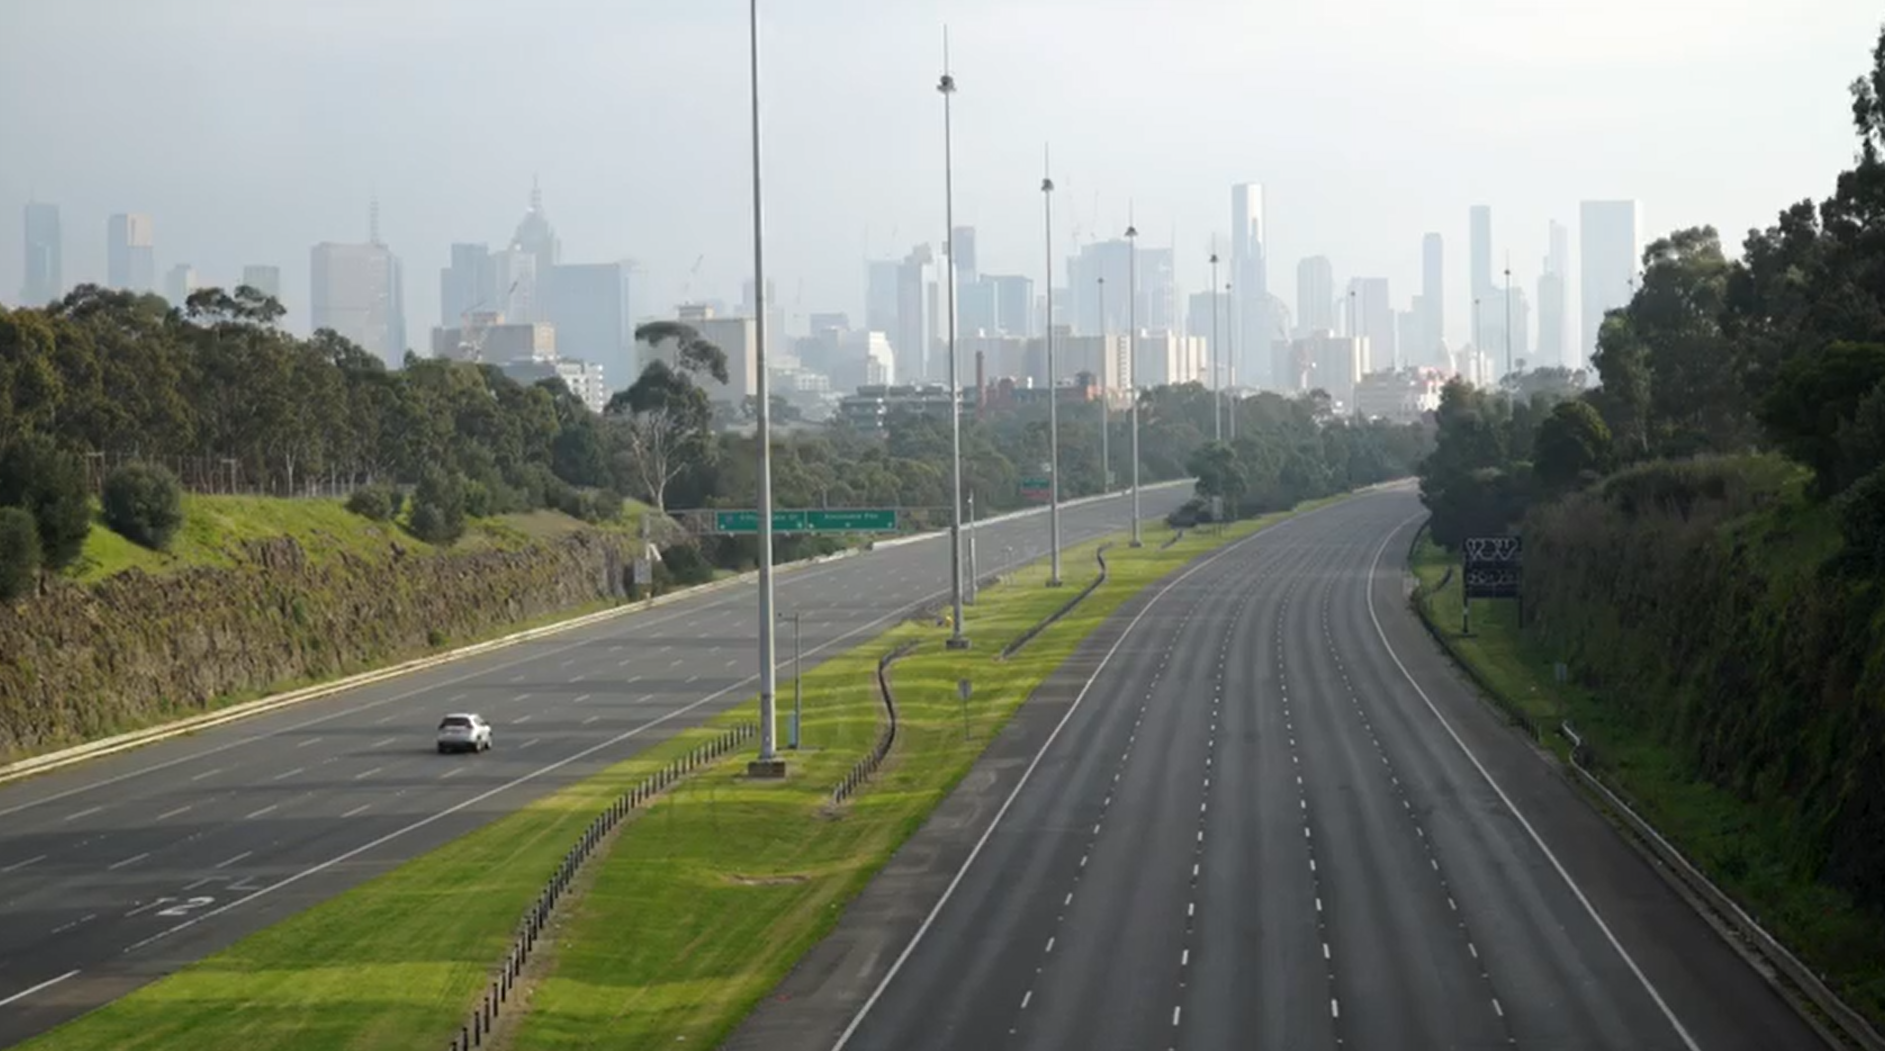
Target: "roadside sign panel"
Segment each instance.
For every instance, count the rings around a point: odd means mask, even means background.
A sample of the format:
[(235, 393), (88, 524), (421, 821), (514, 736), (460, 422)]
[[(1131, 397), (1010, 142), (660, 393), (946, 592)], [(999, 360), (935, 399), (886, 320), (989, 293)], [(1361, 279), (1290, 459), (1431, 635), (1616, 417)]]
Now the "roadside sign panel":
[(896, 509), (816, 509), (805, 512), (808, 528), (814, 532), (893, 532), (898, 529)]
[(1036, 502), (1045, 502), (1051, 499), (1051, 482), (1049, 478), (1044, 476), (1022, 478), (1020, 485), (1021, 493), (1024, 499)]
[(1462, 573), (1464, 598), (1519, 598), (1522, 582), (1522, 544), (1519, 536), (1466, 537), (1462, 546)]

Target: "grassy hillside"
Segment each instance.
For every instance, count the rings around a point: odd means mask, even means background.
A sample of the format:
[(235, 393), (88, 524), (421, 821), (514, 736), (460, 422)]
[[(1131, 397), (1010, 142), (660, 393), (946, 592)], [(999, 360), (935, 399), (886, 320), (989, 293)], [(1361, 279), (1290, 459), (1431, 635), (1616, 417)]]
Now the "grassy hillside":
[(348, 512), (339, 500), (184, 495), (185, 522), (165, 553), (137, 546), (96, 519), (81, 556), (66, 575), (79, 583), (93, 583), (133, 568), (158, 576), (196, 567), (233, 567), (251, 558), (254, 542), (293, 539), (312, 564), (321, 564), (342, 553), (369, 560), (391, 557), (396, 547), (408, 553), (436, 553), (440, 551), (519, 550), (533, 542), (560, 538), (586, 529), (634, 535), (646, 506), (628, 501), (622, 520), (598, 525), (586, 523), (557, 511), (545, 510), (470, 520), (464, 537), (448, 549), (421, 542), (396, 523), (375, 522)]

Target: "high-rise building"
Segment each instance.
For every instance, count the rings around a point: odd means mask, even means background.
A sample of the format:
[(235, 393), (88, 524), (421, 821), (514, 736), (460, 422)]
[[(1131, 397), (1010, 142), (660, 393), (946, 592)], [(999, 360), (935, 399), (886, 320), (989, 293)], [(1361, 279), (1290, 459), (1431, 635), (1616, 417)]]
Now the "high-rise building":
[(312, 329), (330, 329), (377, 356), (391, 368), (401, 367), (407, 345), (403, 307), (402, 277), (398, 260), (385, 245), (373, 242), (354, 244), (323, 242), (310, 251), (310, 316)]
[(957, 226), (952, 230), (949, 253), (955, 268), (959, 288), (975, 283), (978, 277), (975, 228), (971, 226)]
[(1392, 304), (1388, 278), (1357, 278), (1350, 279), (1347, 287), (1350, 299), (1349, 310), (1352, 315), (1347, 334), (1361, 336), (1366, 343), (1371, 362), (1380, 367), (1390, 367), (1396, 359), (1396, 342), (1397, 334), (1395, 310)]
[(543, 318), (555, 328), (560, 356), (576, 358), (599, 366), (606, 381), (623, 388), (633, 383), (639, 373), (635, 359), (634, 321), (631, 306), (630, 264), (624, 262), (592, 264), (561, 264), (554, 266), (544, 287)]
[(1033, 323), (1035, 314), (1034, 305), (1035, 295), (1033, 278), (1027, 276), (1015, 275), (984, 275), (983, 280), (995, 284), (995, 328), (1006, 335), (1028, 337), (1035, 335)]
[(109, 287), (141, 293), (154, 291), (156, 286), (153, 224), (149, 215), (122, 213), (109, 217), (107, 225), (107, 278)]
[(1538, 283), (1538, 314), (1537, 359), (1533, 367), (1577, 367), (1567, 334), (1568, 317), (1566, 299), (1569, 258), (1567, 229), (1553, 220), (1548, 228), (1549, 248)]
[(539, 320), (540, 278), (537, 255), (520, 247), (514, 246), (505, 250), (491, 253), (488, 258), (491, 272), (491, 294), (488, 299), (489, 306), (479, 309), (500, 311), (510, 323), (529, 323)]
[[(1162, 330), (1176, 327), (1177, 291), (1175, 281), (1175, 262), (1171, 248), (1138, 248), (1135, 261), (1132, 243), (1122, 238), (1085, 245), (1067, 264), (1070, 301), (1067, 315), (1074, 330), (1079, 333), (1124, 332), (1134, 320), (1141, 330)], [(1129, 304), (1127, 292), (1136, 277), (1137, 304)]]
[(1397, 369), (1423, 365), (1424, 352), (1420, 350), (1424, 342), (1426, 321), (1425, 300), (1423, 296), (1414, 296), (1410, 310), (1395, 312), (1396, 347), (1400, 350), (1394, 363)]
[(548, 274), (551, 268), (560, 262), (560, 242), (544, 211), (540, 187), (533, 178), (528, 210), (519, 223), (512, 237), (510, 247), (528, 254), (535, 260), (535, 273), (541, 275)]
[[(1495, 379), (1511, 372), (1541, 364), (1531, 360), (1528, 336), (1530, 325), (1531, 306), (1527, 293), (1514, 282), (1509, 289), (1503, 286), (1495, 287), (1489, 296), (1482, 298), (1479, 309), (1482, 343), (1474, 348), (1486, 354)], [(1510, 325), (1510, 342), (1507, 341), (1508, 317)]]
[(973, 282), (959, 284), (957, 291), (957, 308), (961, 335), (984, 333), (995, 334), (998, 330), (999, 284), (991, 278), (984, 276)]
[(1491, 215), (1490, 206), (1476, 205), (1469, 210), (1470, 234), (1470, 298), (1483, 300), (1493, 294)]
[(895, 375), (901, 383), (930, 381), (929, 358), (935, 331), (935, 319), (930, 309), (930, 290), (936, 257), (928, 244), (915, 246), (898, 266), (896, 287), (896, 311), (890, 341), (895, 357)]
[(1187, 337), (1199, 340), (1207, 359), (1216, 352), (1211, 340), (1215, 337), (1219, 345), (1227, 345), (1225, 296), (1221, 290), (1207, 290), (1188, 295), (1185, 332)]
[(1422, 273), (1420, 338), (1417, 351), (1421, 365), (1445, 366), (1445, 311), (1443, 239), (1441, 233), (1431, 232), (1424, 235), (1422, 241)]
[(450, 248), (450, 265), (440, 271), (440, 326), (447, 327), (460, 326), (472, 313), (492, 311), (502, 312), (503, 306), (495, 301), (495, 272), (488, 246), (482, 243), (454, 243)]
[(243, 267), (240, 283), (279, 301), (281, 294), (281, 272), (278, 266), (258, 264), (250, 264)]
[(1235, 352), (1240, 360), (1234, 364), (1235, 373), (1245, 386), (1269, 386), (1274, 358), (1268, 349), (1276, 324), (1270, 313), (1267, 279), (1265, 205), (1262, 184), (1245, 183), (1232, 186), (1232, 227), (1229, 277), (1235, 302), (1234, 316), (1238, 327), (1235, 340)]
[(29, 202), (24, 208), (24, 278), (21, 294), (21, 303), (30, 307), (43, 306), (62, 297), (65, 291), (63, 275), (63, 237), (58, 205), (42, 202)]
[(1606, 311), (1627, 305), (1632, 297), (1642, 246), (1641, 208), (1635, 200), (1583, 201), (1580, 206), (1581, 305), (1581, 330), (1571, 367), (1580, 368), (1595, 350), (1598, 336)]
[[(790, 346), (786, 333), (786, 311), (773, 280), (769, 278), (766, 283), (764, 298), (765, 318), (764, 347), (769, 365), (780, 360), (781, 352)], [(756, 317), (759, 308), (755, 298), (755, 281), (749, 278), (742, 282), (742, 297), (739, 312), (741, 316)]]
[(1298, 332), (1304, 335), (1318, 331), (1333, 331), (1336, 327), (1333, 311), (1334, 291), (1332, 264), (1328, 257), (1319, 255), (1305, 258), (1299, 262), (1297, 274), (1297, 318)]
[(890, 333), (896, 329), (899, 278), (902, 264), (896, 260), (873, 260), (868, 263), (864, 330)]
[(189, 263), (180, 263), (167, 270), (165, 284), (165, 297), (173, 307), (183, 308), (190, 294), (201, 286), (194, 268)]

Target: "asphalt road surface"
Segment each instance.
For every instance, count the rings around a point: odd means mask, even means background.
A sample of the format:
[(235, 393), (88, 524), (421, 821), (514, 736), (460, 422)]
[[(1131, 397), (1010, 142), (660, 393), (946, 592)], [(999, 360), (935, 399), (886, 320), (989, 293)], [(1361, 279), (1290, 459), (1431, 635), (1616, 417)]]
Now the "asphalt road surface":
[[(1280, 525), (1207, 560), (1155, 598), (1127, 606), (1119, 616), (1136, 618), (1040, 750), (917, 933), (877, 957), (888, 971), (836, 1044), (851, 1051), (981, 1048), (1212, 1049), (1495, 1049), (1775, 1051), (1822, 1046), (1786, 1004), (1589, 808), (1467, 690), (1405, 606), (1401, 568), (1421, 508), (1409, 489), (1373, 494)], [(835, 1035), (814, 1022), (777, 1046), (831, 1048)]]
[[(754, 588), (741, 586), (630, 614), (0, 788), (0, 1047), (16, 1043), (455, 838), (747, 699), (757, 689)], [(948, 544), (932, 537), (778, 575), (778, 609), (801, 614), (806, 665), (864, 639), (915, 607), (947, 595)], [(981, 526), (977, 567), (982, 573), (1042, 556), (1047, 548), (1047, 518), (1039, 514)], [(447, 711), (478, 711), (494, 724), (496, 748), (483, 756), (440, 756), (433, 745), (437, 720)], [(1128, 528), (1131, 502), (1117, 497), (1062, 509), (1064, 544)], [(1188, 497), (1183, 486), (1144, 491), (1143, 514), (1161, 516)], [(792, 656), (790, 631), (780, 631), (781, 684)]]

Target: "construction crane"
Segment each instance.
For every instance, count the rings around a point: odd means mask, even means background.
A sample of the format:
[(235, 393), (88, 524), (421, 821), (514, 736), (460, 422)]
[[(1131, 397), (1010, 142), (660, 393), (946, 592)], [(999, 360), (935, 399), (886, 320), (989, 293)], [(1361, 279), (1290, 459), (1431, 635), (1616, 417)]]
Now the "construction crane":
[(698, 256), (691, 268), (687, 279), (684, 283), (680, 298), (683, 303), (691, 302), (690, 297), (693, 284), (704, 261), (704, 254)]
[[(481, 309), (491, 301), (487, 298), (468, 308), (461, 315), (460, 338), (458, 347), (461, 360), (473, 363), (481, 363), (484, 344), (488, 336), (492, 322), (486, 321), (493, 316)], [(514, 280), (504, 297), (506, 303), (516, 291), (519, 282)]]

